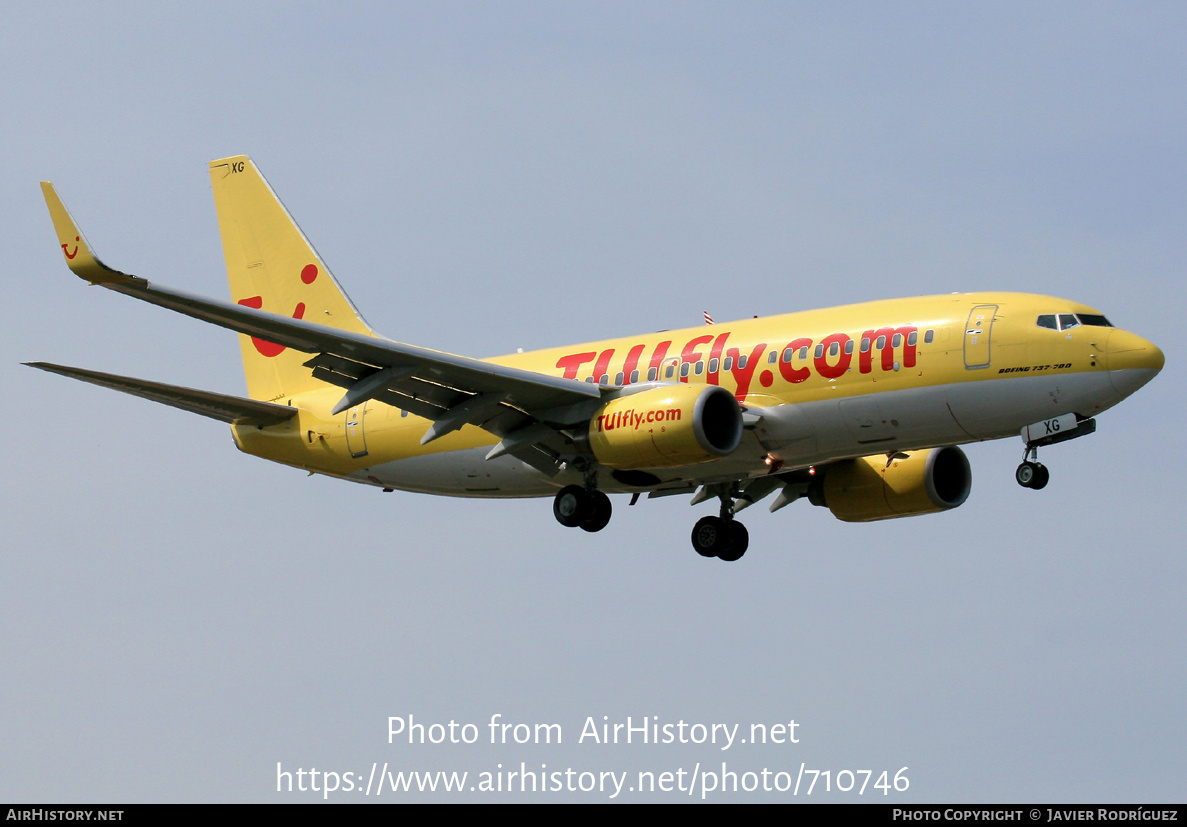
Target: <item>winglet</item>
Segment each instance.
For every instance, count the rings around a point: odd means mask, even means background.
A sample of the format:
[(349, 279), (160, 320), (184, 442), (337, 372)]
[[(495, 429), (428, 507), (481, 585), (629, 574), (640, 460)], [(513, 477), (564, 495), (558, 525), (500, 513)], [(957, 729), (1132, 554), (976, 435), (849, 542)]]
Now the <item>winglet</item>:
[(97, 258), (50, 182), (41, 182), (41, 186), (63, 254), (71, 271), (92, 284), (128, 284), (144, 281), (108, 267)]

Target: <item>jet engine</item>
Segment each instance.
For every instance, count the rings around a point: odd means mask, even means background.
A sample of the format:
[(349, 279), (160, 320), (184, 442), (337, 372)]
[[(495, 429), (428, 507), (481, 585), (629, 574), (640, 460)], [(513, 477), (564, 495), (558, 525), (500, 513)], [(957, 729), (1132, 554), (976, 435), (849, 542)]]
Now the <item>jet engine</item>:
[(606, 401), (591, 418), (588, 431), (589, 445), (599, 463), (611, 469), (630, 470), (689, 465), (712, 461), (731, 454), (741, 442), (743, 423), (741, 410), (732, 393), (719, 386), (674, 384), (650, 388)]
[(966, 456), (959, 448), (952, 446), (913, 452), (908, 455), (878, 455), (837, 462), (824, 467), (824, 480), (813, 484), (808, 493), (812, 504), (828, 507), (839, 520), (850, 522), (862, 522), (933, 513), (957, 507), (965, 502), (971, 490), (971, 469)]

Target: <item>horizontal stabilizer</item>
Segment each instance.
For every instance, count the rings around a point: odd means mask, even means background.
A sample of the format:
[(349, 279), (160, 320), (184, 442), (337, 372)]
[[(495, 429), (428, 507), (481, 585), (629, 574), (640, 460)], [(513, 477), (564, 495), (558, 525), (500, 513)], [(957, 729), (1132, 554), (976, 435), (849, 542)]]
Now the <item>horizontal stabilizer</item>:
[(227, 423), (264, 426), (280, 424), (297, 414), (296, 408), (205, 391), (42, 362), (24, 363), (32, 367), (119, 391)]

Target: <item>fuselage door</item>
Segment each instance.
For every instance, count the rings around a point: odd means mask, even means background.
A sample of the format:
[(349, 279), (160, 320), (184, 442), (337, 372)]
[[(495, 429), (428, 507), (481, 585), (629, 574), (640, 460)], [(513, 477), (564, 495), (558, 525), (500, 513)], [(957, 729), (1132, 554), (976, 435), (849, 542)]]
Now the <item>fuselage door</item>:
[(346, 412), (345, 428), (347, 447), (353, 458), (359, 458), (367, 455), (367, 450), (364, 429), (364, 420), (368, 401), (351, 408)]
[(967, 369), (977, 369), (989, 367), (991, 358), (991, 330), (998, 305), (980, 305), (973, 308), (968, 317), (964, 342), (964, 361)]

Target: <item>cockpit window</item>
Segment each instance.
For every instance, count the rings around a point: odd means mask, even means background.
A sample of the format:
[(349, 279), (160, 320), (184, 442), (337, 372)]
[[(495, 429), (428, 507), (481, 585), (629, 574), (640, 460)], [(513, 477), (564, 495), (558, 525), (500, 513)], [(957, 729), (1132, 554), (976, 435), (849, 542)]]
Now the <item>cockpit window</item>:
[(1044, 314), (1037, 317), (1036, 323), (1038, 327), (1056, 330), (1068, 330), (1083, 325), (1089, 326), (1114, 327), (1102, 314), (1081, 314)]

